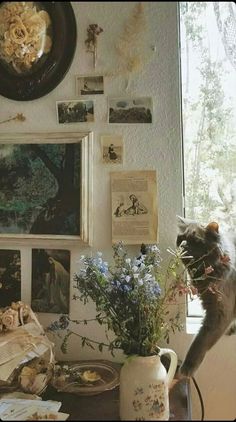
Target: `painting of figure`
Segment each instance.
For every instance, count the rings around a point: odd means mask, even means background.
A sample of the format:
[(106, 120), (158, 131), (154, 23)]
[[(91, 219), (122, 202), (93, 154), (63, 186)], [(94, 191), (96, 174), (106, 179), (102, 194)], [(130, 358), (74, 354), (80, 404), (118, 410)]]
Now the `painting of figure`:
[(0, 307), (5, 307), (11, 305), (12, 302), (16, 302), (21, 300), (21, 259), (19, 250), (9, 250), (0, 250)]
[(32, 308), (35, 312), (58, 313), (68, 314), (69, 310), (70, 273), (70, 251), (66, 250), (50, 249), (32, 249), (32, 297), (31, 304)]

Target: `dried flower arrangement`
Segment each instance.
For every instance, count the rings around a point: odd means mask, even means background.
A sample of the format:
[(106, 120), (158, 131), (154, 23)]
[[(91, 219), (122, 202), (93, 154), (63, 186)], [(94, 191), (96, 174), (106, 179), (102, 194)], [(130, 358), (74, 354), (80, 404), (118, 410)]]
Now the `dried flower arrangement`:
[(14, 330), (20, 326), (24, 325), (29, 322), (32, 318), (31, 313), (31, 308), (27, 305), (20, 301), (16, 302), (12, 302), (11, 306), (8, 306), (4, 308), (0, 308), (0, 333), (5, 332), (10, 330)]
[(97, 47), (98, 37), (103, 30), (98, 24), (90, 24), (87, 29), (87, 39), (85, 40), (85, 44), (87, 48), (87, 52), (89, 52), (93, 54), (93, 60), (94, 68), (96, 67), (97, 59)]
[(52, 40), (48, 33), (48, 27), (52, 24), (48, 13), (44, 10), (37, 11), (37, 7), (33, 2), (5, 2), (0, 8), (0, 58), (10, 65), (19, 73), (30, 70), (34, 63), (36, 63), (43, 54), (47, 54), (50, 50), (52, 45)]
[(135, 7), (131, 15), (127, 20), (124, 26), (124, 30), (118, 38), (115, 48), (119, 59), (119, 63), (116, 70), (112, 72), (111, 76), (125, 75), (128, 76), (127, 84), (126, 89), (128, 88), (131, 74), (140, 70), (144, 64), (151, 57), (147, 53), (147, 47), (145, 41), (145, 36), (147, 25), (147, 23), (144, 11), (144, 4), (140, 2)]

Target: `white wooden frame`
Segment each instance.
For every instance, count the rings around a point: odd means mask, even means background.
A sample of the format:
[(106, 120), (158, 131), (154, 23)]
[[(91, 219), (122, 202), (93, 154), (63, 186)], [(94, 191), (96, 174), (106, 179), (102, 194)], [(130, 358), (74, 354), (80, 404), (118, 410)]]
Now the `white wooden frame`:
[(39, 245), (43, 243), (44, 247), (52, 246), (57, 247), (63, 243), (63, 247), (67, 244), (82, 242), (92, 246), (93, 231), (92, 216), (92, 204), (93, 196), (92, 181), (93, 137), (93, 132), (55, 132), (53, 133), (26, 133), (16, 134), (14, 133), (0, 134), (0, 146), (4, 144), (9, 144), (58, 143), (70, 143), (81, 142), (81, 178), (80, 217), (80, 236), (74, 235), (34, 234), (0, 233), (0, 242), (5, 244), (14, 241), (14, 245), (19, 244), (25, 244), (26, 238), (33, 245)]

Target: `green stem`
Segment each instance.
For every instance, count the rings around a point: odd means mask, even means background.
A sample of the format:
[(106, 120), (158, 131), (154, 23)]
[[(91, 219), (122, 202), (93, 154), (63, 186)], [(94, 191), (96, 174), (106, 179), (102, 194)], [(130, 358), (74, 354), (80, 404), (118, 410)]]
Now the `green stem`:
[[(102, 343), (104, 342), (99, 342), (95, 340), (89, 338), (81, 335), (77, 333), (70, 330), (70, 333), (79, 337), (80, 338), (86, 338), (87, 341), (98, 345), (101, 344), (106, 347), (110, 347), (110, 344)], [(120, 351), (120, 347), (113, 346), (114, 349), (119, 349)]]

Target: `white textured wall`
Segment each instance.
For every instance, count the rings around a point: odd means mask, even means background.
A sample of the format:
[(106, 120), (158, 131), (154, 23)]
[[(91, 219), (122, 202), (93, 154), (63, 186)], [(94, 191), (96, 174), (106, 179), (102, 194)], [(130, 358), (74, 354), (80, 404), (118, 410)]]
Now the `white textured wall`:
[[(97, 72), (104, 73), (117, 66), (114, 50), (114, 43), (117, 36), (121, 32), (123, 25), (136, 3), (132, 2), (72, 2), (77, 21), (78, 39), (76, 53), (72, 64), (66, 76), (56, 89), (44, 97), (30, 102), (17, 102), (0, 97), (0, 119), (2, 120), (18, 112), (24, 114), (27, 119), (24, 123), (13, 122), (0, 126), (1, 132), (31, 132), (84, 131), (88, 129), (94, 131), (94, 155), (93, 160), (94, 182), (94, 250), (101, 250), (106, 258), (111, 257), (111, 215), (109, 173), (114, 167), (106, 166), (101, 163), (100, 135), (106, 133), (123, 134), (125, 148), (124, 165), (115, 166), (116, 170), (137, 170), (156, 169), (158, 177), (159, 237), (160, 246), (163, 252), (169, 246), (174, 246), (176, 234), (175, 215), (181, 212), (181, 154), (179, 80), (177, 22), (177, 2), (145, 2), (145, 11), (148, 20), (147, 37), (147, 47), (156, 46), (152, 59), (141, 72), (133, 76), (129, 91), (125, 92), (125, 81), (123, 77), (105, 78), (105, 95), (95, 97), (95, 123), (59, 125), (56, 118), (55, 100), (75, 99), (75, 74), (93, 73), (91, 56), (85, 52), (84, 41), (86, 37), (86, 28), (91, 23), (98, 23), (104, 30), (99, 39)], [(209, 352), (196, 377), (202, 392), (206, 408), (205, 419), (232, 420), (236, 415), (235, 393), (236, 389), (236, 376), (235, 339), (223, 338), (213, 350)], [(123, 95), (152, 96), (154, 105), (154, 121), (152, 125), (107, 125), (107, 107), (106, 96), (121, 96)], [(57, 347), (57, 359), (111, 358), (110, 354), (95, 352), (87, 348), (82, 349), (78, 340), (74, 338), (69, 343), (69, 354), (64, 356)], [(22, 275), (25, 300), (30, 300), (31, 268), (31, 244), (27, 240), (22, 250)], [(178, 353), (179, 359), (183, 358), (192, 336), (181, 333), (172, 338), (171, 346)], [(88, 317), (92, 315), (93, 305), (83, 307), (71, 300), (71, 317)], [(88, 248), (71, 247), (72, 276), (76, 269), (79, 257)], [(95, 324), (86, 327), (86, 335), (102, 339), (104, 334), (100, 327)], [(194, 417), (199, 418), (199, 401), (192, 386)], [(40, 320), (45, 326), (51, 319), (49, 314), (39, 314)], [(13, 243), (2, 247), (14, 248)], [(117, 355), (115, 359), (120, 360), (122, 355)]]

